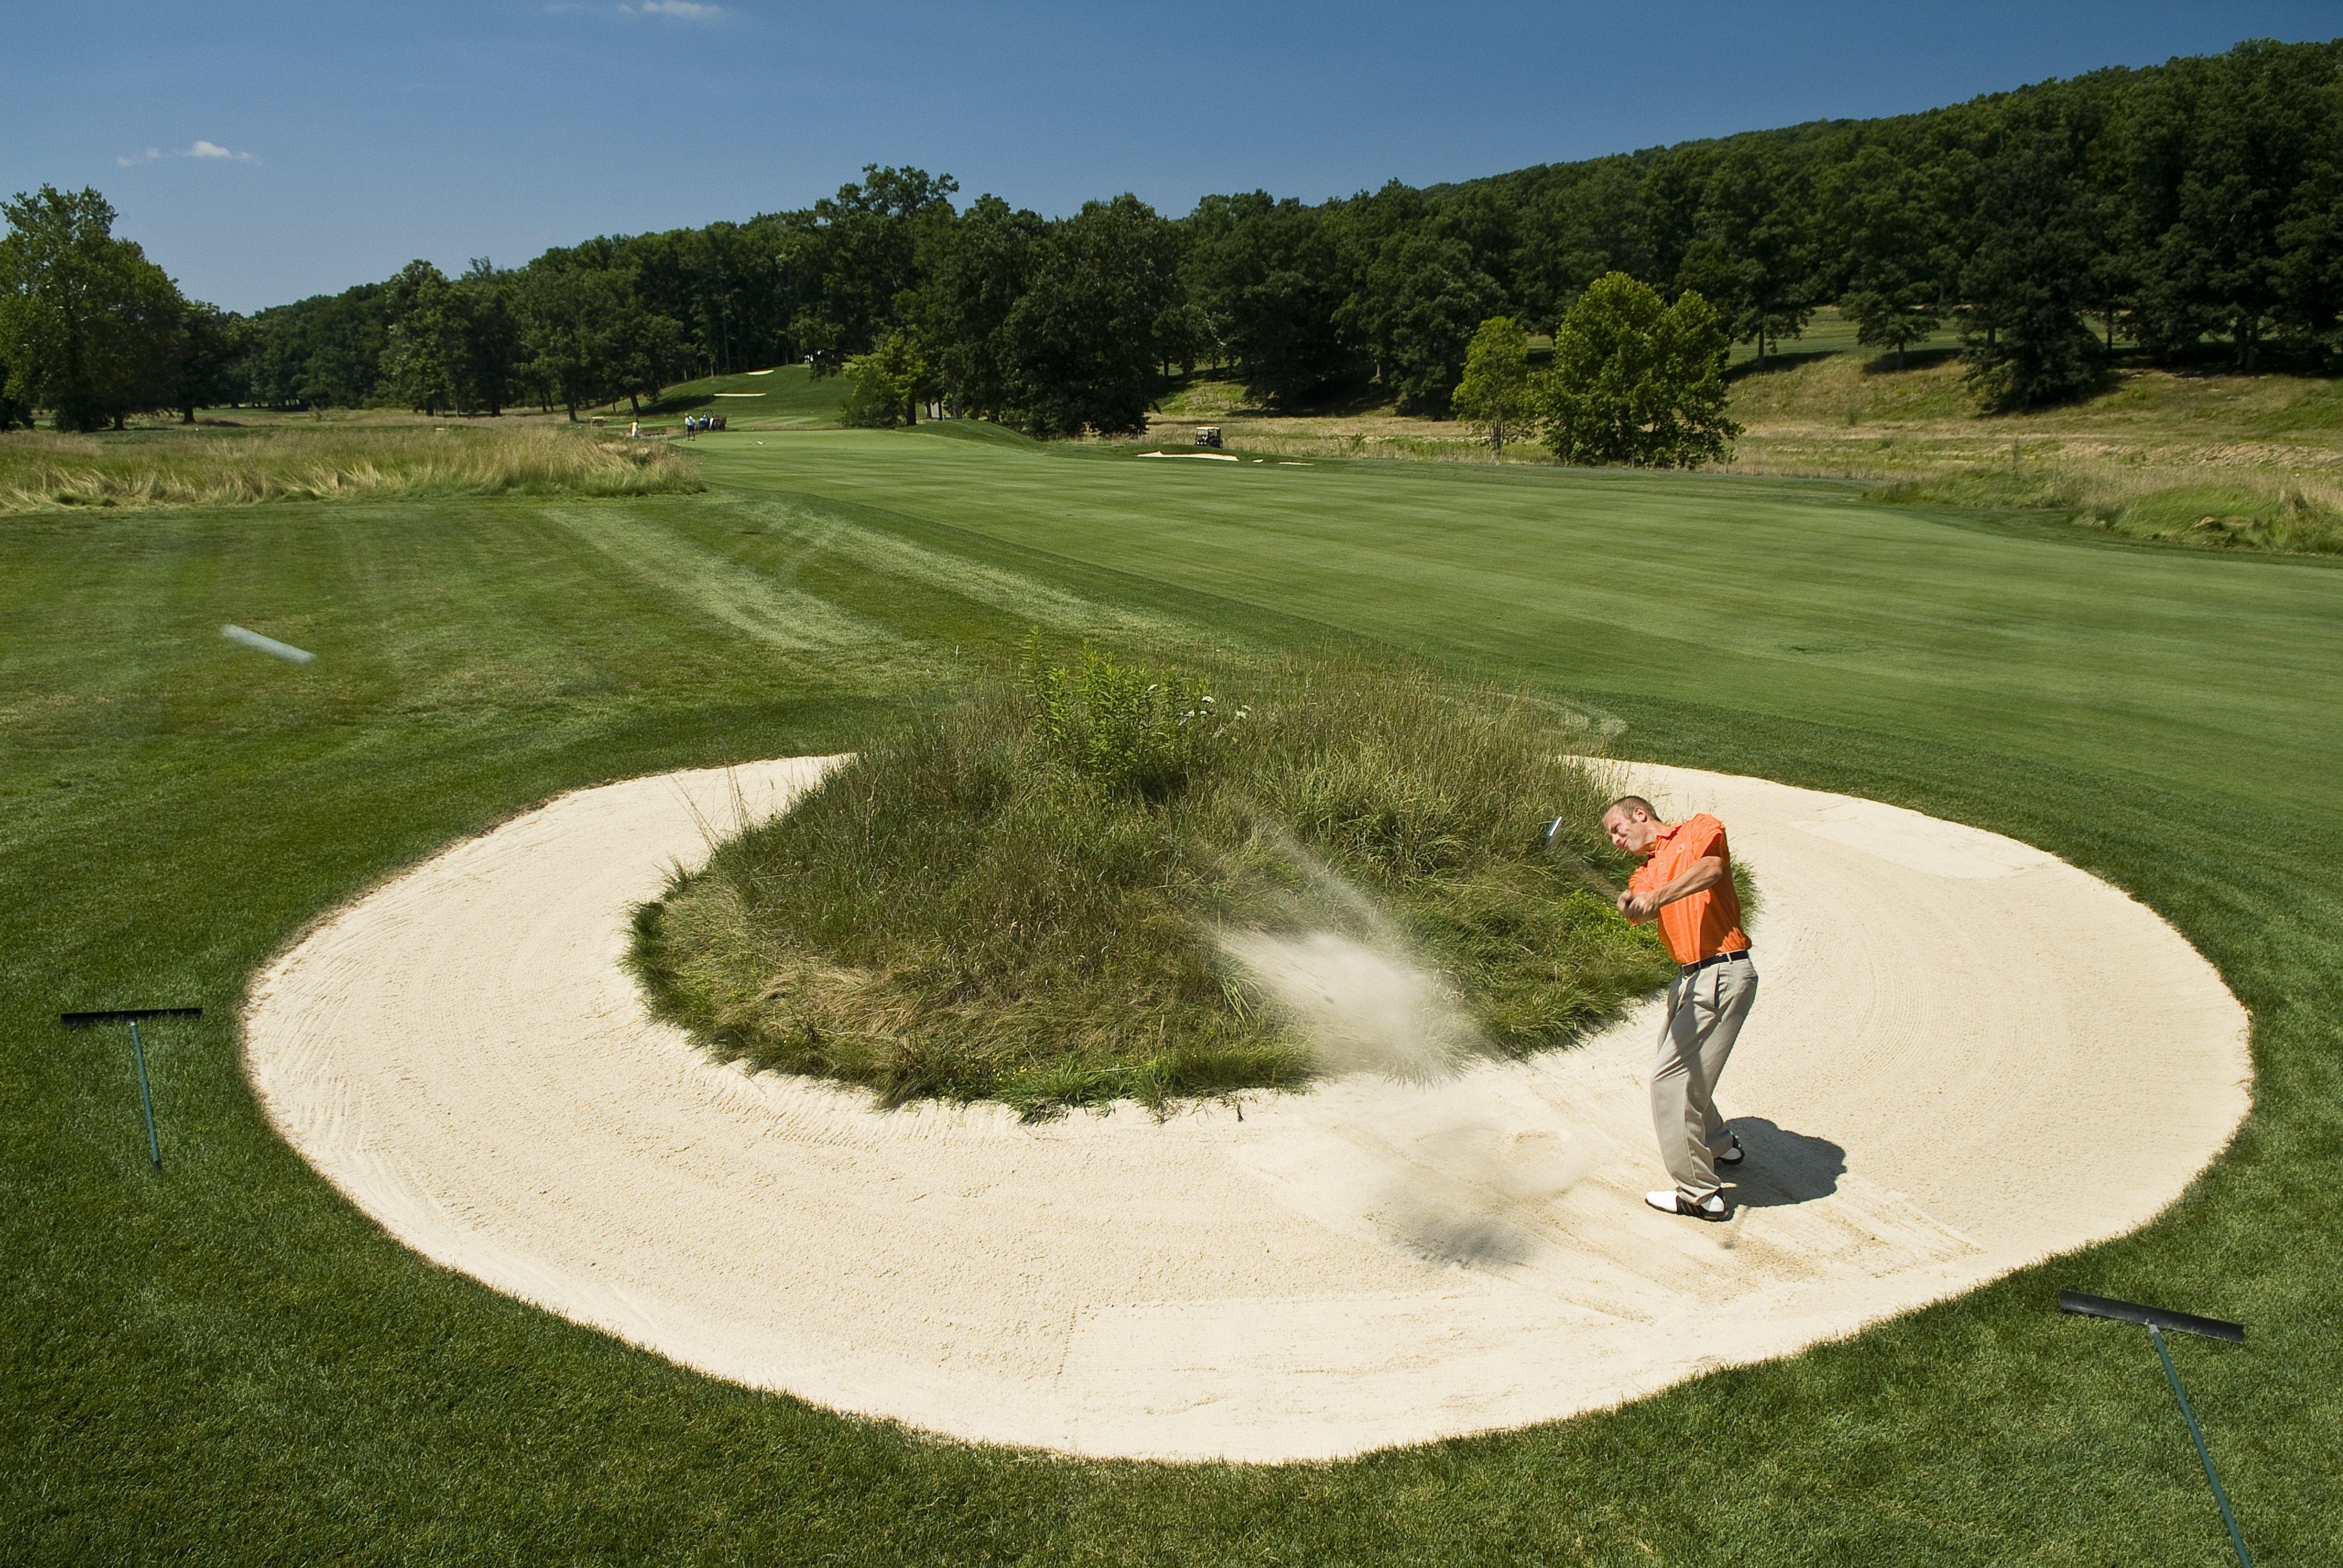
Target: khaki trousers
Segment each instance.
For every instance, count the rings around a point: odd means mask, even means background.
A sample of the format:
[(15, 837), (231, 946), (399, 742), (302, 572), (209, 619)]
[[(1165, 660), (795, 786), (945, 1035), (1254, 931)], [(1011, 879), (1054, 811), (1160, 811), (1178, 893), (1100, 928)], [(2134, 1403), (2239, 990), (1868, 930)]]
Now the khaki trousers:
[(1681, 1198), (1697, 1202), (1720, 1191), (1714, 1159), (1731, 1149), (1732, 1136), (1715, 1108), (1713, 1092), (1755, 997), (1758, 978), (1750, 960), (1733, 960), (1680, 976), (1671, 984), (1650, 1091), (1651, 1110), (1662, 1155)]

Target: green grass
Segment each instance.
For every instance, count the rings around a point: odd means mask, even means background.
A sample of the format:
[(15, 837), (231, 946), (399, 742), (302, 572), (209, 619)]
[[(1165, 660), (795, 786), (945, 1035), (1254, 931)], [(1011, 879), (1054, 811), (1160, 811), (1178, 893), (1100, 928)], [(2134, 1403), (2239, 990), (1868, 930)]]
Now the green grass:
[[(786, 816), (739, 833), (637, 913), (629, 960), (655, 1009), (729, 1060), (868, 1085), (890, 1105), (927, 1097), (1000, 1100), (1034, 1119), (1078, 1105), (1300, 1086), (1318, 1070), (1312, 1042), (1217, 942), (1221, 932), (1334, 932), (1433, 972), (1475, 1035), (1442, 1043), (1519, 1055), (1564, 1043), (1672, 972), (1653, 931), (1632, 929), (1594, 889), (1623, 880), (1624, 868), (1596, 829), (1603, 786), (1570, 758), (1600, 742), (1585, 723), (1522, 694), (1473, 692), (1413, 666), (1340, 657), (1182, 674), (1122, 663), (1092, 648), (1062, 665), (1035, 640), (1027, 678), (986, 685), (951, 709), (872, 740)], [(1573, 831), (1545, 838), (1556, 812)]]
[[(815, 378), (806, 365), (785, 365), (766, 370), (708, 377), (664, 387), (659, 397), (642, 405), (644, 417), (662, 418), (687, 414), (725, 414), (729, 429), (778, 430), (834, 427), (848, 384), (842, 375)], [(625, 407), (616, 407), (618, 417), (629, 417)]]
[(692, 492), (703, 488), (695, 469), (663, 444), (599, 440), (585, 427), (452, 422), (371, 425), (281, 425), (234, 432), (175, 427), (87, 436), (0, 432), (0, 514), (116, 507), (216, 506), (240, 503), (515, 495), (611, 497)]
[[(2328, 562), (2131, 547), (2023, 515), (1868, 505), (1851, 486), (1384, 463), (1274, 467), (1098, 460), (899, 432), (701, 441), (710, 494), (617, 501), (497, 500), (28, 516), (0, 538), (0, 1539), (12, 1561), (1910, 1563), (2218, 1564), (2227, 1549), (2152, 1354), (2130, 1332), (2056, 1314), (2062, 1285), (2243, 1319), (2247, 1347), (2175, 1346), (2251, 1544), (2269, 1564), (2343, 1558), (2330, 1446), (2343, 1422), (2343, 1339), (2332, 1307), (2343, 1226), (2329, 1191), (2343, 1089), (2343, 617)], [(2255, 1110), (2233, 1148), (2147, 1231), (1784, 1361), (1715, 1374), (1615, 1412), (1333, 1465), (1271, 1469), (1091, 1462), (950, 1444), (705, 1380), (508, 1301), (407, 1252), (331, 1192), (266, 1129), (237, 1070), (233, 1010), (253, 970), (308, 921), (398, 867), (563, 789), (662, 768), (854, 747), (1012, 647), (1031, 620), (1125, 647), (1296, 647), (1342, 630), (1518, 679), (1621, 722), (1620, 752), (1853, 790), (2017, 835), (2113, 879), (2175, 921), (2254, 1011)], [(207, 1016), (151, 1044), (167, 1170), (148, 1174), (123, 1042), (55, 1028), (63, 1008), (198, 1002)], [(219, 641), (229, 619), (319, 650), (297, 670)], [(1943, 1126), (1946, 1188), (2007, 1151), (1970, 1149)]]
[[(1858, 323), (1842, 315), (1835, 304), (1815, 308), (1799, 336), (1772, 341), (1768, 346), (1767, 365), (1770, 370), (1777, 360), (1792, 366), (1825, 355), (1851, 355), (1868, 360), (1876, 357), (1893, 365), (1893, 350), (1867, 347), (1857, 343)], [(1947, 350), (1958, 347), (1958, 333), (1954, 324), (1946, 323), (1908, 347), (1906, 356)], [(1732, 345), (1728, 364), (1735, 368), (1755, 364), (1756, 344), (1752, 340)]]

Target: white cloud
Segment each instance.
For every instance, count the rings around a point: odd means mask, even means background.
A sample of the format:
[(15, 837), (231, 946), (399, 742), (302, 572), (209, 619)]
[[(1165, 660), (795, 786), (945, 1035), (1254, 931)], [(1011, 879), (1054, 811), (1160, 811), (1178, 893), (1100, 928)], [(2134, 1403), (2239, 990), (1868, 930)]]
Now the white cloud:
[(151, 146), (136, 155), (117, 156), (116, 161), (119, 166), (127, 168), (169, 157), (198, 159), (219, 159), (257, 165), (262, 161), (250, 151), (235, 151), (206, 139), (198, 138), (189, 146), (168, 154)]
[(550, 0), (542, 7), (548, 15), (578, 14), (616, 15), (702, 22), (718, 20), (727, 15), (723, 6), (705, 0), (646, 0), (611, 5), (587, 4), (580, 0)]

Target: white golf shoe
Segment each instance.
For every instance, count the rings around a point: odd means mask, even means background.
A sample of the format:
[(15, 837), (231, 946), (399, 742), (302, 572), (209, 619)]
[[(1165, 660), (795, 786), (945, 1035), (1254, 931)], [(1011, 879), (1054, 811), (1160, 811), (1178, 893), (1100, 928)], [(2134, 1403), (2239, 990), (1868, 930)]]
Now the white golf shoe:
[(1677, 1214), (1710, 1221), (1722, 1221), (1730, 1218), (1730, 1210), (1720, 1194), (1714, 1193), (1697, 1202), (1686, 1201), (1674, 1189), (1648, 1191), (1644, 1198), (1648, 1205), (1664, 1213)]

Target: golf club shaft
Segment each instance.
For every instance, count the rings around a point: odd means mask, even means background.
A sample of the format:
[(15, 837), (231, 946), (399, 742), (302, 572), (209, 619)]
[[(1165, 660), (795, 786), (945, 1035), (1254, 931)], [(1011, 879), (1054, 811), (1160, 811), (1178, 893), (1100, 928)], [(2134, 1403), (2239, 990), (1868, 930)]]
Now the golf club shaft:
[[(1615, 903), (1621, 891), (1593, 867), (1581, 860), (1574, 859), (1574, 869), (1581, 880), (1608, 900)], [(1564, 819), (1557, 816), (1548, 826), (1544, 834), (1544, 839), (1548, 853), (1553, 852), (1556, 838)]]

